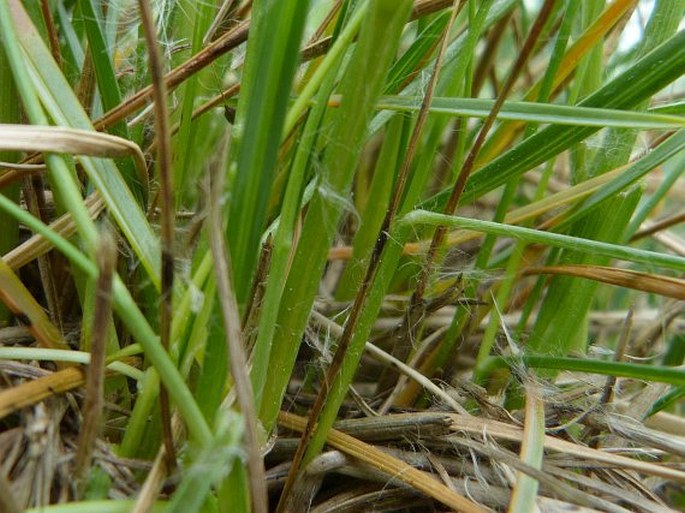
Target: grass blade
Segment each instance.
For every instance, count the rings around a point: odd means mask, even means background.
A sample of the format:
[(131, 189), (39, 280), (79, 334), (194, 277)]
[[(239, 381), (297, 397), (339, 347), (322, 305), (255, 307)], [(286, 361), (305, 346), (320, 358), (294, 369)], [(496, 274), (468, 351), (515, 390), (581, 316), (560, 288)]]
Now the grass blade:
[(247, 93), (241, 95), (236, 115), (237, 159), (236, 177), (232, 187), (232, 198), (229, 216), (228, 235), (232, 256), (236, 290), (239, 303), (245, 302), (251, 284), (261, 236), (265, 226), (267, 201), (275, 172), (277, 152), (280, 145), (288, 100), (299, 54), (299, 49), (309, 4), (308, 0), (293, 2), (273, 2), (265, 0), (254, 1), (252, 34), (248, 46), (244, 77), (242, 87)]
[[(506, 101), (497, 115), (498, 119), (511, 120), (558, 125), (626, 128), (637, 129), (678, 129), (685, 126), (685, 120), (679, 116), (608, 109), (526, 102)], [(494, 104), (494, 100), (467, 98), (435, 97), (430, 108), (431, 113), (458, 116), (484, 118), (490, 113)], [(421, 108), (421, 99), (417, 97), (399, 96), (384, 96), (379, 101), (376, 108), (401, 112), (416, 112)]]

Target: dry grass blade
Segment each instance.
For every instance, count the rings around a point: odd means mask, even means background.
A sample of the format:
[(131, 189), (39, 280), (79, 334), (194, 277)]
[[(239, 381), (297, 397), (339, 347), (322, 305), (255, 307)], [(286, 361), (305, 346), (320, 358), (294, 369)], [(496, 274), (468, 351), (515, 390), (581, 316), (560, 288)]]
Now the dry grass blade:
[[(6, 264), (13, 270), (17, 270), (50, 251), (54, 247), (51, 243), (41, 235), (34, 235), (13, 249), (2, 257)], [(67, 213), (61, 216), (48, 225), (50, 229), (64, 238), (68, 239), (76, 233), (77, 229), (71, 214)], [(90, 214), (92, 219), (96, 219), (105, 208), (105, 203), (96, 191), (83, 201)]]
[(4, 390), (0, 392), (0, 419), (20, 409), (37, 403), (49, 397), (69, 391), (83, 385), (85, 381), (85, 375), (82, 368), (78, 367), (69, 367), (34, 380), (28, 381), (17, 386)]
[(268, 513), (268, 503), (264, 465), (257, 436), (258, 432), (252, 385), (247, 371), (248, 367), (245, 352), (239, 311), (230, 273), (230, 255), (224, 239), (221, 204), (221, 195), (224, 189), (223, 176), (217, 173), (210, 188), (210, 202), (209, 215), (210, 243), (213, 259), (220, 305), (226, 336), (230, 367), (239, 404), (245, 419), (245, 439), (248, 457), (247, 462), (249, 475), (252, 510), (258, 513)]
[(542, 274), (561, 275), (580, 277), (609, 284), (656, 294), (681, 300), (685, 299), (685, 280), (626, 269), (594, 265), (561, 265), (530, 268), (524, 271), (525, 276)]
[(0, 162), (0, 183), (0, 188), (2, 188), (21, 181), (28, 176), (44, 173), (47, 169), (46, 164), (16, 164), (5, 162)]
[(165, 447), (161, 446), (158, 451), (150, 471), (147, 475), (134, 506), (131, 510), (131, 513), (145, 513), (150, 512), (162, 486), (166, 472), (166, 460)]
[[(611, 454), (603, 451), (586, 447), (551, 436), (545, 435), (544, 444), (545, 448), (592, 461), (596, 461), (620, 468), (630, 469), (642, 473), (680, 482), (685, 484), (685, 472), (677, 469), (638, 460), (615, 454)], [(454, 431), (460, 431), (480, 436), (486, 434), (492, 437), (518, 442), (523, 441), (523, 430), (516, 426), (497, 421), (455, 414), (451, 414), (454, 421), (453, 427)]]
[(97, 281), (91, 347), (91, 360), (88, 366), (85, 398), (82, 411), (83, 415), (83, 422), (78, 441), (78, 447), (74, 462), (76, 481), (83, 479), (87, 473), (90, 466), (92, 453), (98, 433), (103, 409), (104, 383), (107, 334), (112, 312), (111, 304), (112, 300), (111, 294), (113, 275), (116, 264), (116, 246), (112, 237), (109, 233), (105, 232), (101, 235), (96, 257), (99, 270), (99, 276)]
[[(521, 460), (530, 466), (539, 470), (542, 466), (543, 456), (543, 444), (545, 423), (544, 404), (541, 395), (541, 390), (531, 378), (526, 385), (526, 395), (524, 437), (521, 445), (520, 454)], [(510, 513), (526, 513), (532, 509), (538, 497), (538, 490), (539, 484), (537, 480), (523, 472), (519, 471), (516, 478), (516, 483), (513, 489), (509, 510)]]
[[(55, 372), (51, 372), (26, 364), (19, 376), (32, 379), (10, 388), (0, 390), (0, 420), (10, 414), (21, 409), (38, 403), (44, 399), (76, 389), (85, 383), (85, 372), (82, 366), (71, 366)], [(105, 370), (105, 376), (115, 375), (114, 363)], [(135, 364), (132, 358), (121, 359), (121, 363)], [(4, 361), (3, 365), (13, 369), (12, 362)], [(67, 353), (73, 353), (70, 349)]]
[(57, 349), (68, 349), (68, 346), (59, 330), (50, 320), (41, 306), (4, 260), (0, 258), (0, 298), (7, 306), (23, 323), (27, 325), (31, 333), (42, 347)]
[(108, 134), (86, 130), (64, 127), (0, 124), (0, 149), (35, 152), (44, 152), (61, 153), (109, 158), (133, 157), (142, 184), (147, 188), (149, 180), (144, 155), (138, 145), (126, 139)]
[[(512, 468), (522, 472), (540, 482), (548, 493), (561, 498), (574, 505), (579, 505), (587, 507), (595, 507), (608, 513), (629, 513), (629, 510), (605, 499), (578, 489), (561, 480), (547, 472), (540, 470), (521, 461), (515, 454), (506, 449), (485, 441), (480, 442), (468, 437), (452, 441), (485, 456), (494, 462), (508, 474)], [(527, 513), (534, 510), (533, 506), (529, 504), (527, 509), (522, 510)]]
[[(369, 445), (335, 429), (328, 431), (327, 440), (329, 445), (381, 471), (394, 479), (400, 480), (413, 488), (458, 511), (466, 513), (484, 513), (488, 510), (457, 494), (428, 474), (417, 469), (373, 446)], [(306, 419), (287, 412), (280, 412), (278, 420), (282, 426), (299, 432), (303, 431), (306, 425)]]
[(412, 12), (412, 18), (418, 18), (438, 11), (446, 8), (454, 4), (453, 0), (417, 0), (414, 5)]
[(16, 502), (10, 485), (4, 473), (0, 472), (0, 510), (4, 513), (20, 513), (22, 510)]
[(685, 457), (685, 440), (682, 420), (675, 433), (669, 433), (647, 427), (640, 421), (634, 419), (629, 416), (612, 414), (605, 415), (599, 414), (589, 414), (585, 422), (596, 429), (612, 433), (640, 447), (658, 449), (666, 453), (680, 457)]

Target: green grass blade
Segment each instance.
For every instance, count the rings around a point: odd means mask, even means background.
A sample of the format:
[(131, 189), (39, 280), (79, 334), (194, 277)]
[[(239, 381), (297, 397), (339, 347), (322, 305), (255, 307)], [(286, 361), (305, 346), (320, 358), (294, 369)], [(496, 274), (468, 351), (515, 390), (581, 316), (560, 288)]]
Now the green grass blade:
[[(82, 13), (82, 17), (93, 61), (93, 65), (104, 110), (106, 111), (118, 105), (121, 101), (121, 95), (105, 40), (102, 30), (102, 21), (94, 0), (79, 0), (78, 4)], [(113, 133), (122, 137), (126, 137), (126, 124), (120, 121), (113, 126)]]
[[(0, 80), (0, 119), (4, 123), (18, 123), (21, 117), (20, 100), (13, 80)], [(19, 236), (19, 224), (14, 218), (5, 214), (0, 214), (0, 255), (5, 255), (16, 246)], [(2, 193), (17, 204), (20, 198), (20, 184), (16, 183), (2, 188)], [(4, 51), (0, 48), (0, 76), (7, 77), (11, 75), (12, 71)], [(0, 151), (0, 162), (16, 163), (19, 158), (19, 153), (10, 151)], [(3, 304), (0, 308), (0, 325), (4, 325), (9, 319), (10, 313)]]
[(229, 218), (228, 233), (236, 292), (239, 303), (244, 303), (251, 284), (261, 236), (265, 227), (267, 204), (275, 172), (277, 152), (280, 146), (288, 101), (299, 54), (299, 47), (307, 14), (309, 1), (287, 2), (277, 2), (258, 0), (253, 3), (253, 24), (249, 41), (241, 94), (236, 115), (236, 148), (238, 148), (236, 176), (231, 188), (232, 195)]
[(685, 153), (673, 159), (667, 163), (663, 178), (657, 190), (637, 208), (635, 214), (632, 218), (629, 225), (626, 229), (625, 238), (626, 240), (633, 236), (639, 229), (641, 225), (665, 197), (678, 180), (685, 170)]
[(416, 210), (406, 215), (401, 222), (408, 226), (418, 225), (445, 226), (466, 229), (524, 241), (528, 243), (543, 244), (564, 249), (574, 250), (644, 264), (649, 268), (656, 266), (677, 270), (681, 272), (685, 271), (685, 258), (677, 256), (649, 251), (561, 234), (541, 231), (523, 227), (467, 218), (456, 216), (449, 216), (428, 211)]
[(339, 110), (335, 115), (329, 137), (335, 143), (327, 147), (317, 192), (310, 203), (299, 244), (285, 288), (288, 294), (279, 311), (276, 336), (280, 344), (274, 345), (269, 365), (275, 370), (267, 376), (261, 408), (261, 419), (269, 431), (274, 425), (296, 356), (327, 256), (342, 210), (342, 204), (335, 199), (347, 196), (373, 110), (391, 61), (395, 56), (401, 33), (409, 13), (411, 2), (379, 1), (372, 3), (362, 26), (358, 42), (340, 87), (343, 100)]
[[(608, 109), (627, 109), (640, 103), (672, 82), (685, 72), (685, 31), (681, 31), (666, 42), (645, 56), (628, 69), (584, 100), (578, 104), (582, 107), (594, 107)], [(471, 201), (529, 170), (590, 136), (599, 129), (595, 127), (583, 127), (550, 126), (525, 140), (472, 175), (466, 187), (463, 201)], [(449, 194), (447, 190), (430, 200), (430, 204), (443, 204)]]
[(628, 378), (653, 382), (667, 383), (678, 386), (685, 386), (685, 370), (670, 367), (647, 365), (642, 365), (620, 362), (613, 362), (588, 359), (527, 355), (520, 357), (490, 357), (486, 365), (493, 367), (514, 367), (522, 365), (526, 367), (591, 373), (603, 375)]
[[(497, 115), (498, 119), (523, 121), (556, 125), (627, 128), (648, 130), (653, 129), (660, 130), (685, 128), (685, 117), (609, 109), (527, 102), (506, 101)], [(430, 107), (431, 113), (456, 116), (486, 118), (494, 106), (494, 100), (466, 98), (434, 97)], [(420, 109), (422, 99), (418, 97), (400, 96), (383, 96), (376, 105), (378, 109), (406, 112), (416, 112)]]
[[(174, 179), (177, 186), (177, 203), (182, 205), (184, 198), (194, 195), (186, 193), (188, 182), (195, 175), (190, 175), (192, 162), (195, 156), (194, 145), (204, 136), (198, 132), (199, 121), (192, 118), (192, 113), (195, 106), (195, 102), (201, 92), (204, 92), (203, 82), (209, 79), (208, 72), (192, 75), (183, 86), (180, 124), (174, 147)], [(203, 39), (215, 13), (216, 7), (210, 3), (202, 3), (188, 2), (188, 12), (192, 13), (192, 22), (193, 26), (191, 51), (194, 56), (201, 50)]]
[(365, 272), (372, 249), (382, 224), (391, 195), (392, 189), (406, 144), (406, 140), (402, 141), (403, 132), (408, 122), (401, 116), (396, 116), (390, 121), (376, 166), (370, 188), (368, 201), (353, 241), (353, 254), (338, 282), (336, 293), (337, 298), (341, 300), (349, 300), (353, 299)]
[(244, 423), (242, 417), (235, 412), (219, 410), (220, 417), (216, 433), (211, 442), (195, 454), (191, 463), (165, 511), (169, 513), (193, 513), (204, 511), (203, 506), (211, 492), (211, 488), (221, 482), (228, 474), (234, 461), (242, 456), (241, 441), (243, 434)]
[(293, 162), (285, 193), (281, 207), (277, 230), (273, 238), (273, 245), (269, 275), (263, 301), (257, 337), (253, 354), (252, 381), (256, 406), (261, 404), (263, 388), (269, 371), (269, 361), (278, 314), (279, 307), (282, 301), (287, 277), (287, 269), (292, 247), (296, 222), (298, 217), (305, 178), (314, 150), (316, 139), (321, 127), (321, 122), (326, 111), (326, 101), (335, 84), (335, 73), (331, 73), (324, 82), (318, 95), (318, 99), (308, 116)]
[(389, 73), (387, 84), (384, 89), (384, 94), (392, 94), (398, 91), (411, 75), (417, 71), (417, 67), (424, 61), (437, 46), (448, 22), (450, 18), (450, 12), (446, 11), (435, 16), (426, 26), (416, 38), (412, 45), (392, 66)]
[(648, 417), (657, 413), (675, 404), (679, 401), (685, 397), (685, 384), (677, 387), (673, 387), (670, 391), (661, 397), (655, 402), (647, 415)]
[(302, 91), (295, 100), (287, 115), (284, 132), (286, 134), (290, 133), (306, 110), (309, 103), (328, 75), (332, 74), (339, 65), (340, 60), (353, 43), (355, 37), (358, 33), (363, 20), (368, 10), (368, 0), (356, 7), (349, 20), (344, 26), (336, 38), (334, 43), (313, 75), (304, 87)]
[[(92, 61), (103, 110), (108, 111), (121, 103), (122, 99), (117, 80), (102, 28), (103, 24), (94, 0), (79, 0), (79, 6), (88, 41)], [(140, 180), (130, 159), (121, 159), (120, 164), (120, 170), (124, 179), (139, 203), (146, 203), (147, 184), (143, 185)], [(129, 139), (128, 129), (125, 122), (119, 121), (111, 126), (110, 133)]]

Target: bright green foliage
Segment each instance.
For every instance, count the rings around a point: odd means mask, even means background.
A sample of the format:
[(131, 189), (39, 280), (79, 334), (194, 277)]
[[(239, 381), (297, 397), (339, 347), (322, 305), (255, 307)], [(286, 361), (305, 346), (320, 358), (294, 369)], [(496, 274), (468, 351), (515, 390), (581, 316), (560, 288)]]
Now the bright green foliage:
[(280, 307), (276, 334), (279, 344), (274, 346), (270, 366), (273, 372), (267, 377), (261, 411), (261, 419), (269, 429), (273, 426), (288, 379), (283, 379), (290, 374), (326, 260), (327, 253), (334, 236), (355, 169), (375, 103), (380, 92), (390, 63), (395, 55), (402, 29), (408, 14), (410, 2), (374, 1), (363, 24), (351, 61), (340, 86), (342, 102), (339, 112), (330, 122), (332, 126), (324, 129), (326, 151), (317, 180), (317, 190), (310, 204), (304, 223), (303, 232), (286, 286), (284, 300)]
[[(181, 429), (173, 493), (151, 510), (225, 512), (251, 510), (250, 474), (245, 459), (243, 412), (238, 405), (221, 309), (229, 302), (219, 295), (206, 222), (209, 189), (222, 182), (221, 208), (254, 403), (259, 422), (257, 437), (264, 446), (278, 435), (278, 411), (287, 408), (306, 415), (314, 395), (326, 399), (303, 457), (304, 466), (321, 454), (336, 420), (361, 404), (349, 388), (361, 393), (371, 409), (420, 409), (432, 401), (415, 381), (401, 381), (385, 404), (394, 374), (363, 358), (369, 341), (389, 352), (399, 339), (410, 354), (407, 363), (450, 393), (455, 382), (480, 400), (459, 403), (477, 418), (523, 405), (517, 394), (526, 389), (526, 442), (519, 458), (535, 468), (543, 468), (545, 423), (566, 421), (547, 397), (575, 389), (566, 385), (573, 372), (625, 378), (612, 394), (627, 402), (640, 395), (644, 382), (665, 384), (647, 415), (682, 413), (684, 348), (670, 297), (680, 298), (685, 261), (679, 250), (680, 225), (661, 226), (657, 235), (644, 232), (654, 222), (679, 214), (685, 165), (685, 114), (682, 77), (685, 72), (685, 0), (631, 1), (557, 0), (540, 34), (531, 34), (542, 2), (491, 0), (456, 2), (389, 0), (206, 2), (159, 0), (151, 3), (167, 81), (177, 230), (170, 348), (163, 349), (159, 335), (160, 254), (158, 176), (147, 176), (128, 154), (78, 147), (43, 155), (0, 137), (0, 250), (6, 275), (34, 305), (46, 306), (44, 284), (32, 275), (33, 261), (59, 251), (59, 286), (78, 299), (58, 306), (81, 335), (84, 350), (91, 347), (98, 272), (95, 256), (102, 223), (118, 235), (119, 262), (113, 283), (107, 369), (128, 382), (106, 421), (106, 438), (120, 457), (154, 460), (161, 443), (160, 390), (166, 389)], [(0, 122), (97, 130), (119, 136), (143, 151), (150, 174), (159, 143), (150, 103), (148, 57), (137, 2), (89, 0), (34, 2), (0, 0)], [(489, 116), (527, 36), (537, 40), (497, 115), (454, 213), (442, 211), (484, 121)], [(85, 495), (67, 505), (45, 505), (51, 511), (130, 511), (133, 502), (100, 499), (122, 493), (104, 465), (95, 469)], [(31, 173), (44, 173), (46, 208), (39, 219), (27, 211), (19, 189), (27, 168), (9, 171), (2, 162), (46, 163)], [(80, 363), (90, 361), (87, 352), (8, 345), (0, 358)], [(528, 511), (548, 488), (532, 477), (519, 475), (511, 504), (497, 504), (497, 510)], [(627, 308), (637, 317), (626, 348), (651, 360), (613, 361), (600, 353), (615, 350)], [(446, 239), (427, 265), (427, 242), (439, 226), (447, 229)], [(566, 263), (596, 271), (593, 279), (545, 273), (568, 270)], [(19, 245), (18, 230), (41, 235), (50, 246)], [(341, 329), (347, 345), (336, 357), (341, 369), (327, 377)], [(69, 407), (61, 429), (69, 437), (81, 421)], [(658, 321), (664, 333), (645, 343), (637, 337)], [(434, 72), (436, 80), (426, 119), (417, 124)], [(27, 408), (0, 422), (3, 430), (25, 420)], [(598, 431), (590, 426), (575, 432), (588, 447)], [(425, 294), (407, 310), (425, 269)], [(86, 208), (97, 192), (104, 208), (95, 214)], [(613, 315), (621, 320), (597, 330), (593, 322)], [(67, 228), (47, 225), (62, 214), (74, 225)], [(610, 279), (623, 270), (635, 272), (619, 286)], [(0, 313), (0, 323), (15, 323), (9, 310)], [(444, 55), (435, 66), (443, 35), (447, 37)], [(468, 384), (469, 380), (489, 387), (487, 395)], [(632, 48), (623, 47), (629, 35), (638, 41)], [(601, 408), (599, 393), (587, 400)]]
[(240, 98), (236, 118), (236, 140), (237, 162), (236, 175), (230, 191), (231, 203), (228, 228), (228, 236), (234, 269), (236, 292), (241, 303), (246, 300), (258, 255), (260, 237), (265, 227), (267, 203), (276, 169), (276, 157), (281, 140), (284, 120), (293, 77), (298, 63), (299, 48), (309, 3), (305, 0), (294, 2), (276, 2), (268, 0), (256, 0), (253, 6), (253, 20), (252, 33), (248, 46), (243, 83), (244, 91)]

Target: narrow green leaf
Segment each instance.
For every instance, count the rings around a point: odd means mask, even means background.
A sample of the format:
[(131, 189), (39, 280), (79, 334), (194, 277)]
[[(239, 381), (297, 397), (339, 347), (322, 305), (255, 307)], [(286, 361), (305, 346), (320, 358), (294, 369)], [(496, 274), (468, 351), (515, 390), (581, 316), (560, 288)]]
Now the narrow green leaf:
[(384, 89), (385, 94), (391, 94), (395, 93), (411, 74), (417, 72), (419, 64), (430, 56), (430, 52), (437, 48), (441, 36), (452, 14), (447, 10), (434, 17), (415, 39), (409, 49), (394, 63), (389, 72), (387, 83)]
[(278, 315), (276, 338), (279, 343), (273, 347), (269, 365), (275, 370), (267, 376), (261, 408), (261, 418), (267, 430), (271, 430), (275, 422), (296, 356), (327, 256), (343, 207), (338, 198), (346, 198), (373, 111), (391, 61), (395, 57), (401, 33), (409, 13), (411, 1), (379, 0), (372, 3), (362, 26), (358, 41), (340, 87), (343, 100), (339, 111), (335, 113), (328, 140), (336, 142), (328, 145), (318, 183), (318, 190), (310, 203), (298, 247), (285, 288), (286, 294)]
[(253, 22), (249, 39), (244, 73), (241, 85), (245, 94), (241, 95), (236, 115), (236, 143), (233, 147), (238, 148), (236, 177), (231, 188), (231, 202), (228, 229), (228, 235), (237, 299), (242, 304), (246, 300), (257, 260), (260, 239), (265, 226), (267, 204), (275, 172), (277, 152), (280, 145), (291, 86), (298, 61), (299, 49), (309, 4), (308, 0), (293, 2), (275, 2), (267, 0), (258, 0), (253, 3), (252, 18)]
[[(497, 116), (498, 119), (512, 120), (559, 125), (598, 127), (610, 127), (640, 129), (677, 129), (685, 127), (685, 118), (671, 115), (586, 107), (527, 102), (508, 101), (504, 103)], [(468, 98), (433, 97), (430, 108), (431, 113), (458, 116), (484, 118), (488, 116), (495, 102), (491, 100)], [(422, 101), (421, 97), (396, 96), (387, 96), (379, 98), (378, 109), (406, 112), (418, 112)]]
[[(113, 65), (102, 28), (103, 24), (94, 0), (79, 0), (79, 6), (86, 31), (92, 61), (103, 110), (108, 111), (121, 103), (122, 99)], [(121, 159), (120, 164), (120, 172), (139, 203), (144, 204), (147, 200), (147, 184), (140, 183), (142, 177), (138, 176), (130, 159)], [(112, 125), (109, 132), (124, 138), (129, 139), (128, 130), (125, 121), (120, 121)]]
[[(672, 82), (685, 72), (685, 31), (681, 31), (641, 59), (607, 84), (578, 104), (581, 107), (593, 107), (607, 109), (627, 109), (640, 103)], [(472, 175), (465, 190), (463, 202), (469, 202), (529, 170), (590, 136), (597, 131), (599, 127), (571, 127), (555, 125), (548, 127), (525, 140)], [(444, 203), (451, 191), (447, 190), (428, 201), (432, 205)]]
[[(13, 80), (0, 80), (0, 119), (4, 123), (19, 123), (21, 115), (19, 96)], [(19, 225), (15, 218), (3, 213), (0, 217), (0, 254), (5, 255), (14, 248), (18, 241), (19, 235)], [(12, 71), (4, 50), (0, 46), (0, 76), (7, 77), (11, 75)], [(17, 204), (20, 198), (20, 184), (16, 183), (2, 189), (3, 193)], [(0, 162), (8, 162), (13, 163), (17, 162), (20, 156), (18, 152), (6, 151), (0, 151)], [(10, 313), (5, 306), (0, 305), (0, 326), (4, 325), (9, 319)]]
[(521, 366), (544, 369), (550, 369), (583, 372), (664, 383), (680, 386), (685, 386), (685, 371), (672, 367), (668, 367), (604, 361), (588, 359), (528, 355), (520, 357), (491, 357), (488, 361), (488, 365), (494, 367), (514, 367)]
[(422, 210), (415, 210), (404, 217), (401, 222), (405, 225), (420, 225), (445, 226), (459, 228), (521, 240), (531, 243), (545, 244), (550, 246), (590, 253), (644, 264), (649, 267), (660, 266), (683, 272), (685, 268), (685, 258), (677, 256), (638, 249), (634, 248), (555, 233), (541, 231), (523, 227), (455, 216), (450, 216)]

